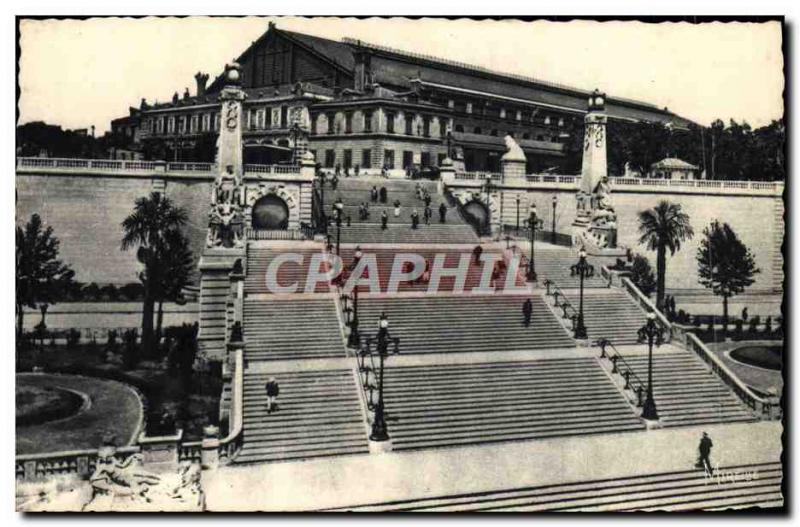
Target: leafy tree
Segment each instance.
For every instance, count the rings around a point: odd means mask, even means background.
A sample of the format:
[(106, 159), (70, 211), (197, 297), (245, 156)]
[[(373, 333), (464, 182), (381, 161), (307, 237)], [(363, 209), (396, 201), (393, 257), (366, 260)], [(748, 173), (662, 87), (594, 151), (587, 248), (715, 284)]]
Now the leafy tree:
[(639, 289), (643, 293), (649, 297), (656, 289), (656, 278), (647, 258), (641, 254), (637, 254), (633, 257), (631, 275), (630, 279)]
[(137, 199), (133, 211), (122, 223), (124, 234), (121, 245), (124, 250), (137, 246), (137, 258), (144, 268), (139, 274), (139, 278), (143, 285), (144, 293), (142, 312), (142, 327), (141, 345), (143, 356), (155, 353), (153, 319), (155, 303), (160, 296), (165, 272), (164, 263), (167, 259), (166, 253), (170, 248), (170, 240), (174, 235), (187, 221), (187, 215), (184, 210), (174, 205), (171, 200), (154, 191), (150, 196)]
[(160, 342), (162, 332), (163, 314), (163, 302), (168, 301), (175, 301), (179, 296), (183, 288), (188, 285), (194, 269), (193, 255), (189, 247), (189, 240), (180, 231), (174, 230), (168, 232), (165, 238), (166, 248), (162, 255), (160, 265), (163, 270), (158, 293), (158, 304), (156, 328), (156, 342)]
[(721, 224), (716, 220), (704, 229), (704, 236), (697, 253), (699, 281), (703, 286), (712, 290), (714, 294), (723, 297), (723, 334), (727, 331), (728, 315), (728, 299), (740, 293), (754, 282), (753, 276), (761, 271), (756, 267), (754, 258), (750, 250), (741, 242), (736, 234), (727, 223)]
[[(24, 307), (32, 308), (50, 305), (56, 302), (73, 282), (74, 272), (58, 258), (60, 241), (53, 235), (52, 227), (43, 228), (41, 219), (38, 214), (33, 214), (24, 228), (17, 226), (16, 231), (16, 293), (15, 302), (17, 322), (17, 333), (18, 339), (23, 333)], [(46, 306), (42, 311), (42, 324), (44, 324)]]
[(666, 267), (666, 253), (668, 249), (673, 256), (680, 248), (682, 242), (692, 238), (694, 234), (688, 215), (682, 211), (681, 205), (662, 200), (652, 209), (644, 210), (639, 213), (639, 228), (640, 236), (639, 243), (645, 245), (647, 249), (656, 251), (656, 268), (657, 272), (656, 291), (656, 305), (659, 310), (663, 310)]

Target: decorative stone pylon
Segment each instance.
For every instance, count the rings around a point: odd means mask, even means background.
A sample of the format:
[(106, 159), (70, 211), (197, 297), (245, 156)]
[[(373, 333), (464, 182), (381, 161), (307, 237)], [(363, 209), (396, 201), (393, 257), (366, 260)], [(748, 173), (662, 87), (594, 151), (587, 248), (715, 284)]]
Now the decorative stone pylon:
[(501, 158), (501, 165), (503, 176), (503, 182), (506, 184), (515, 184), (525, 182), (527, 160), (523, 151), (516, 141), (510, 135), (506, 135), (504, 139), (506, 148), (506, 151)]
[(243, 207), (245, 203), (245, 189), (243, 184), (242, 133), (242, 104), (246, 96), (240, 85), (241, 74), (239, 65), (235, 62), (225, 67), (225, 84), (220, 96), (221, 108), (221, 124), (217, 144), (216, 165), (218, 170), (212, 190), (207, 247), (242, 248), (244, 243), (244, 228)]
[(607, 170), (607, 139), (606, 134), (607, 116), (605, 112), (605, 94), (595, 90), (588, 99), (588, 109), (585, 119), (585, 130), (580, 189), (576, 198), (577, 206), (576, 217), (573, 223), (573, 242), (584, 247), (589, 254), (621, 255), (625, 253), (624, 249), (617, 246), (617, 219), (611, 199)]

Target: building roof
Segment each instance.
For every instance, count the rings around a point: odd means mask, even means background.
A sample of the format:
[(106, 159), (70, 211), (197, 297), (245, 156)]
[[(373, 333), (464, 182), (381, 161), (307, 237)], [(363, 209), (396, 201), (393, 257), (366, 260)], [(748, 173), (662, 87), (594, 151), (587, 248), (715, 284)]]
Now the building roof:
[(687, 162), (677, 158), (666, 158), (654, 163), (651, 167), (652, 169), (681, 170), (698, 170), (699, 167)]

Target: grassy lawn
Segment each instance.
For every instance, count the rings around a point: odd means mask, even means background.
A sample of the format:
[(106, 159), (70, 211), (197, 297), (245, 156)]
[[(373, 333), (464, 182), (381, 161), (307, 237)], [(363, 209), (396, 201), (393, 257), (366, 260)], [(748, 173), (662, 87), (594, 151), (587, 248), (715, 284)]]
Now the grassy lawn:
[(103, 434), (109, 431), (115, 432), (119, 445), (130, 443), (139, 428), (143, 413), (142, 405), (140, 399), (130, 387), (115, 381), (70, 375), (44, 374), (17, 374), (17, 383), (23, 386), (41, 388), (44, 392), (62, 389), (74, 390), (88, 396), (91, 402), (89, 408), (70, 417), (37, 425), (17, 426), (16, 448), (17, 454), (27, 454), (68, 450), (95, 448), (101, 444)]
[[(57, 345), (53, 347), (46, 344), (42, 350), (32, 350), (21, 354), (17, 365), (18, 371), (31, 371), (33, 366), (43, 366), (47, 372), (57, 372), (83, 375), (95, 378), (115, 380), (135, 387), (144, 398), (146, 421), (149, 427), (148, 435), (158, 435), (152, 425), (157, 424), (161, 415), (166, 411), (174, 416), (176, 426), (183, 429), (185, 438), (190, 440), (202, 438), (202, 427), (208, 424), (218, 424), (219, 403), (222, 386), (221, 380), (208, 374), (195, 373), (188, 379), (168, 371), (162, 362), (141, 361), (135, 369), (125, 370), (119, 364), (107, 363), (101, 349), (82, 344), (72, 347)], [(118, 440), (123, 440), (122, 434), (117, 434)]]
[(68, 417), (78, 412), (83, 404), (83, 398), (73, 392), (57, 388), (44, 387), (26, 383), (24, 377), (18, 381), (15, 392), (16, 421), (18, 425), (33, 425)]

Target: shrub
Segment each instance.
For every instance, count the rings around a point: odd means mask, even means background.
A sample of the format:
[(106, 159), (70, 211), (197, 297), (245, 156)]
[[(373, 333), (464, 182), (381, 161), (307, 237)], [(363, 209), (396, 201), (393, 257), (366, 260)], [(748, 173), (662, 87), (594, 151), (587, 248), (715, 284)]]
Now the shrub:
[(630, 279), (642, 293), (649, 297), (656, 290), (656, 281), (654, 273), (646, 257), (637, 253), (633, 259)]
[(138, 334), (136, 329), (128, 329), (123, 334), (123, 367), (126, 369), (132, 369), (137, 365), (139, 358), (139, 351), (137, 341)]
[(735, 340), (742, 340), (743, 336), (743, 320), (739, 319), (735, 321), (734, 341)]
[(749, 329), (750, 333), (754, 333), (753, 334), (757, 333), (759, 324), (760, 324), (760, 317), (757, 315), (750, 319)]
[(119, 294), (117, 287), (113, 284), (109, 284), (100, 289), (100, 296), (103, 301), (114, 301), (118, 300)]
[(119, 292), (120, 296), (129, 301), (139, 301), (143, 299), (144, 293), (144, 289), (141, 283), (128, 283), (119, 288)]
[(83, 288), (82, 292), (83, 294), (83, 300), (87, 302), (94, 302), (100, 300), (100, 288), (97, 283), (93, 282)]
[(80, 331), (72, 327), (67, 333), (66, 338), (66, 343), (68, 347), (74, 347), (79, 344), (81, 335)]

